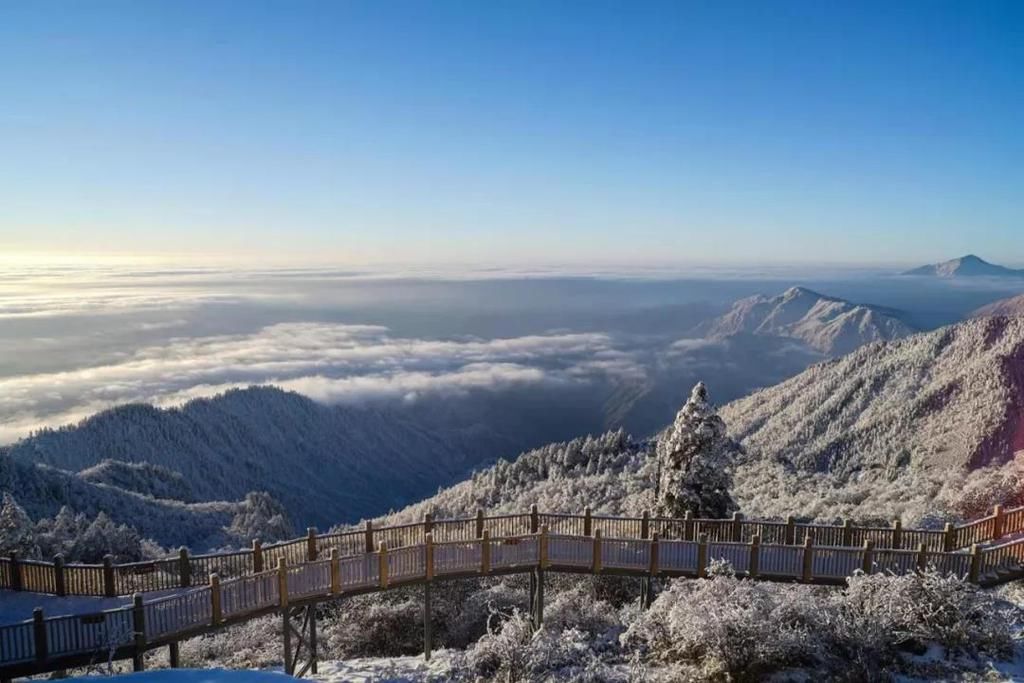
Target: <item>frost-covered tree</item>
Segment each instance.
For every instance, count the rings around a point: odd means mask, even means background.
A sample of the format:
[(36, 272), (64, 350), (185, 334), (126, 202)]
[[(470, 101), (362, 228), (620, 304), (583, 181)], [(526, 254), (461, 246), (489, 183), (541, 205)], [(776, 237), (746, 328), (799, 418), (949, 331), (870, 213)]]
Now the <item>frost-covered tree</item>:
[(695, 386), (689, 399), (676, 416), (675, 421), (658, 442), (656, 452), (659, 464), (657, 506), (660, 516), (681, 517), (690, 511), (695, 517), (722, 518), (736, 510), (737, 506), (730, 495), (732, 458), (739, 448), (726, 434), (726, 425), (709, 404), (706, 386), (701, 382)]
[(238, 540), (245, 541), (258, 538), (265, 541), (275, 541), (290, 537), (294, 532), (285, 508), (267, 492), (250, 492), (246, 497), (242, 510), (236, 514), (226, 531)]
[(34, 539), (34, 525), (25, 511), (10, 494), (4, 492), (0, 509), (0, 554), (5, 555), (15, 551), (25, 556), (32, 556), (36, 554), (36, 545)]

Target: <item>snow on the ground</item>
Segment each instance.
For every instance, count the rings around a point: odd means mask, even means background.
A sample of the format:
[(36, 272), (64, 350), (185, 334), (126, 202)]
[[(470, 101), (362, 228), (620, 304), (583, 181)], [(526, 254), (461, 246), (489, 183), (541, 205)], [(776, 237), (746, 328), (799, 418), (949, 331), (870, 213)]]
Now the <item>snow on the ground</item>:
[(326, 683), (422, 683), (426, 681), (440, 681), (447, 680), (451, 661), (454, 651), (443, 650), (432, 653), (431, 662), (424, 661), (423, 655), (383, 658), (362, 658), (318, 663), (319, 672), (315, 676), (308, 673), (306, 677)]
[(126, 674), (112, 677), (106, 676), (95, 676), (82, 677), (82, 680), (101, 680), (106, 681), (115, 680), (136, 683), (285, 683), (296, 680), (279, 672), (247, 670), (201, 669), (166, 669), (154, 671)]

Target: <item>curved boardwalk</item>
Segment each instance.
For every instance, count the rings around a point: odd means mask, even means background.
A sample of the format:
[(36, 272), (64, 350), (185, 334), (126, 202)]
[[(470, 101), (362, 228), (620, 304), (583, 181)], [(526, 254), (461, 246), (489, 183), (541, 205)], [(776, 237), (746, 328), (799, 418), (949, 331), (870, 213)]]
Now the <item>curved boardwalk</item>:
[[(543, 580), (545, 571), (625, 575), (643, 578), (643, 600), (649, 603), (651, 577), (701, 577), (712, 560), (727, 559), (736, 571), (750, 578), (841, 585), (852, 572), (908, 572), (931, 566), (987, 586), (1019, 577), (1024, 563), (1024, 538), (994, 543), (1024, 531), (1024, 508), (1006, 511), (996, 508), (992, 515), (966, 525), (935, 530), (903, 529), (897, 522), (889, 527), (827, 526), (735, 518), (724, 520), (678, 519), (541, 513), (534, 509), (527, 513), (444, 520), (425, 519), (415, 524), (320, 534), (313, 529), (303, 538), (264, 547), (256, 540), (248, 551), (192, 556), (183, 549), (177, 557), (143, 563), (86, 565), (26, 561), (13, 557), (0, 560), (0, 587), (58, 595), (135, 596), (129, 606), (94, 613), (47, 617), (38, 609), (31, 620), (0, 627), (0, 678), (5, 679), (129, 657), (141, 668), (143, 651), (169, 645), (175, 662), (178, 641), (259, 616), (280, 612), (285, 618), (285, 669), (295, 673), (299, 650), (305, 645), (315, 671), (316, 644), (315, 613), (308, 606), (353, 595), (415, 584), (423, 585), (428, 615), (431, 583), (437, 580), (517, 573), (530, 573), (534, 621), (543, 622)], [(425, 650), (430, 653), (429, 619), (425, 619)], [(172, 592), (145, 600), (144, 593)]]

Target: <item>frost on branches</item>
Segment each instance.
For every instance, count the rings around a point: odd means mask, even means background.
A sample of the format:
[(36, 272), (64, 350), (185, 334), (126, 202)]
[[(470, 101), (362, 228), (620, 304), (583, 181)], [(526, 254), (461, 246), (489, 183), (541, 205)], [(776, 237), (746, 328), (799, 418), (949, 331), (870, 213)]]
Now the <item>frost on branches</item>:
[(687, 511), (700, 518), (723, 518), (736, 510), (737, 506), (730, 495), (732, 459), (739, 447), (726, 435), (726, 425), (710, 406), (705, 385), (701, 381), (694, 388), (689, 399), (677, 415), (673, 424), (662, 436), (657, 445), (656, 455), (659, 463), (659, 469), (657, 510), (659, 515), (669, 517), (683, 517)]

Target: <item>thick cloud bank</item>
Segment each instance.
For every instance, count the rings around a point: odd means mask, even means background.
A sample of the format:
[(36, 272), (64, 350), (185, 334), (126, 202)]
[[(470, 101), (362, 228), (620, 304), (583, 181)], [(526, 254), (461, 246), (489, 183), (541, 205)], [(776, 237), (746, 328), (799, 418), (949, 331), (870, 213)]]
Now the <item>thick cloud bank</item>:
[(432, 340), (394, 337), (381, 326), (316, 323), (283, 323), (265, 327), (253, 334), (225, 335), (176, 340), (126, 353), (121, 361), (64, 371), (21, 375), (0, 379), (0, 440), (10, 441), (40, 426), (71, 422), (118, 403), (143, 401), (166, 405), (240, 386), (267, 383), (294, 390), (326, 403), (339, 403), (372, 400), (413, 400), (425, 394), (453, 394), (472, 389), (499, 390), (513, 385), (588, 381), (600, 377), (644, 374), (628, 354), (617, 349), (608, 335), (597, 333), (548, 334), (501, 339)]

